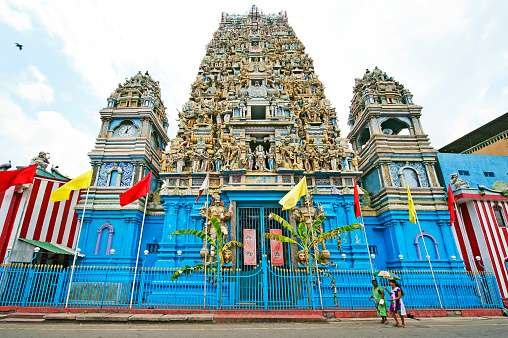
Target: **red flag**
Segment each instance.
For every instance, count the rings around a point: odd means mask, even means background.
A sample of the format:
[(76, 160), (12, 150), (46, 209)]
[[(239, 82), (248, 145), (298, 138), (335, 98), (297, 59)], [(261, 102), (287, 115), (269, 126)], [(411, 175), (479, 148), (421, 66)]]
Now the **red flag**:
[(32, 183), (36, 174), (37, 164), (34, 164), (27, 167), (21, 169), (8, 171), (0, 171), (0, 192), (6, 191), (9, 187), (19, 185)]
[(450, 183), (448, 186), (448, 208), (450, 215), (450, 223), (453, 224), (454, 224), (456, 219), (455, 206), (455, 201), (453, 192)]
[(151, 171), (147, 175), (129, 189), (126, 191), (120, 194), (120, 206), (124, 206), (131, 203), (136, 200), (148, 194), (150, 188), (150, 184), (152, 176)]
[(361, 216), (361, 207), (359, 197), (358, 187), (356, 181), (354, 183), (354, 209), (355, 215), (357, 218)]

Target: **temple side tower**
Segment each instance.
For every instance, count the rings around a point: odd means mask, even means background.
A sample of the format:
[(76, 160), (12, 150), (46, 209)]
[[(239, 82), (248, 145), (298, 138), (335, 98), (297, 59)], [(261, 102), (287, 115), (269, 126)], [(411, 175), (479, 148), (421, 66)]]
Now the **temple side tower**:
[(166, 133), (168, 125), (164, 104), (161, 99), (159, 83), (153, 80), (149, 74), (139, 72), (117, 87), (107, 100), (107, 107), (99, 111), (102, 124), (94, 148), (89, 154), (93, 170), (93, 186), (90, 190), (89, 205), (83, 233), (80, 243), (81, 249), (87, 256), (87, 263), (93, 263), (95, 257), (99, 260), (107, 259), (110, 249), (115, 249), (119, 262), (131, 263), (135, 253), (134, 249), (138, 238), (144, 200), (137, 201), (120, 209), (117, 195), (129, 188), (150, 171), (155, 175), (152, 183), (154, 192), (157, 188), (157, 181), (163, 152), (169, 140)]
[[(366, 210), (366, 215), (377, 216), (377, 227), (392, 237), (384, 251), (388, 255), (387, 260), (395, 263), (407, 263), (413, 259), (412, 265), (417, 267), (426, 256), (423, 252), (422, 241), (426, 241), (427, 247), (431, 248), (430, 257), (436, 260), (450, 261), (450, 257), (456, 257), (457, 253), (448, 219), (445, 191), (438, 181), (436, 173), (437, 152), (431, 147), (428, 136), (424, 133), (420, 121), (422, 107), (414, 104), (411, 92), (377, 67), (373, 71), (367, 70), (362, 78), (355, 81), (348, 122), (351, 127), (349, 137), (354, 149), (360, 155), (359, 168), (362, 172), (363, 187), (368, 193), (370, 204)], [(421, 224), (424, 229), (424, 236), (415, 235), (416, 225), (408, 224), (406, 186), (410, 186)], [(412, 244), (408, 246), (408, 235)]]

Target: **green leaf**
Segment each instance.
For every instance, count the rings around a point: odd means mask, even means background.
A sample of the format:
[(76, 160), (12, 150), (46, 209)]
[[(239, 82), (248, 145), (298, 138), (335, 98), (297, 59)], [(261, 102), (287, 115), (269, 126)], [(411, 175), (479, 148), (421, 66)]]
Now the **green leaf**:
[(342, 233), (350, 232), (362, 228), (361, 224), (355, 223), (353, 224), (344, 226), (336, 228), (326, 232), (323, 232), (312, 241), (312, 246), (317, 245), (315, 244), (321, 243), (327, 240), (332, 239), (337, 237)]
[(291, 233), (291, 235), (296, 237), (297, 235), (295, 228), (286, 220), (280, 216), (276, 214), (272, 213), (270, 213), (269, 218), (270, 218), (278, 222), (279, 223), (286, 229)]
[(174, 235), (192, 235), (197, 237), (203, 240), (204, 242), (205, 240), (211, 245), (212, 245), (216, 246), (217, 244), (211, 237), (206, 235), (205, 231), (198, 230), (192, 229), (180, 229), (182, 230), (177, 230), (172, 233)]
[(287, 243), (294, 244), (298, 245), (298, 242), (295, 240), (289, 237), (283, 235), (270, 233), (266, 233), (265, 236), (269, 239), (271, 239), (279, 241), (283, 243)]

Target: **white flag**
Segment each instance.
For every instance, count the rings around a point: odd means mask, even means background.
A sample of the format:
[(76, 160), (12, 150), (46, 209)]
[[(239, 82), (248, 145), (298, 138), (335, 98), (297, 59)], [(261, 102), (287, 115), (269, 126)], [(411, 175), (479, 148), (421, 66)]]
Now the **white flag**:
[(198, 194), (195, 201), (196, 203), (200, 200), (199, 199), (203, 193), (203, 192), (209, 188), (209, 174), (207, 174), (200, 187), (198, 191)]

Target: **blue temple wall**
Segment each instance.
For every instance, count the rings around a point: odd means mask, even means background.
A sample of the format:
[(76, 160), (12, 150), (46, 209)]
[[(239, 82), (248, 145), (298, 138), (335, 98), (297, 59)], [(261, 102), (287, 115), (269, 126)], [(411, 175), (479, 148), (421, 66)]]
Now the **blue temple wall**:
[(457, 249), (451, 227), (449, 223), (449, 215), (447, 211), (426, 211), (418, 210), (418, 216), (424, 235), (422, 237), (418, 225), (408, 222), (408, 210), (389, 210), (377, 216), (364, 218), (371, 250), (376, 252), (374, 261), (376, 269), (428, 269), (429, 265), (427, 260), (423, 240), (426, 245), (434, 268), (448, 270), (463, 269), (463, 262)]
[[(202, 196), (196, 204), (194, 196), (162, 196), (166, 215), (164, 223), (158, 258), (154, 265), (166, 267), (182, 266), (188, 264), (194, 264), (200, 260), (199, 252), (203, 242), (194, 236), (174, 236), (173, 231), (180, 229), (192, 229), (201, 230), (203, 225), (203, 217), (199, 214), (206, 201), (206, 196)], [(342, 243), (341, 251), (337, 246), (337, 240), (331, 240), (327, 242), (327, 248), (331, 254), (331, 261), (339, 267), (346, 269), (368, 269), (368, 257), (363, 234), (361, 230), (341, 235)], [(324, 226), (325, 231), (341, 226), (357, 222), (353, 212), (353, 195), (314, 195), (314, 204), (322, 206), (327, 216)], [(227, 207), (233, 200), (237, 207), (278, 207), (278, 202), (285, 192), (271, 191), (227, 191), (222, 193), (221, 199)], [(231, 223), (229, 221), (229, 240), (232, 235)], [(346, 253), (346, 259), (342, 258), (342, 253)]]
[[(425, 236), (419, 236), (419, 230), (416, 224), (409, 223), (407, 210), (389, 210), (377, 216), (365, 216), (364, 220), (370, 252), (375, 253), (374, 264), (376, 269), (429, 269), (422, 241), (425, 240), (434, 266), (439, 269), (462, 269), (463, 265), (456, 247), (447, 211), (418, 211), (418, 216)], [(174, 235), (173, 232), (180, 229), (202, 229), (204, 220), (199, 211), (206, 202), (206, 196), (202, 196), (197, 203), (194, 196), (162, 196), (164, 211), (163, 215), (147, 215), (143, 235), (140, 258), (140, 264), (144, 266), (175, 267), (193, 264), (200, 261), (201, 240), (194, 236)], [(85, 256), (80, 262), (86, 265), (110, 265), (114, 261), (114, 265), (134, 265), (141, 226), (142, 212), (134, 210), (107, 210), (86, 212), (79, 248)], [(337, 240), (329, 240), (326, 244), (331, 256), (330, 263), (340, 269), (366, 270), (370, 268), (367, 247), (363, 230), (356, 230), (341, 235), (341, 246), (337, 246)], [(354, 216), (352, 195), (324, 195), (314, 194), (314, 203), (323, 208), (327, 218), (324, 224), (324, 231), (361, 221)], [(221, 199), (227, 207), (231, 201), (236, 202), (236, 207), (249, 206), (257, 206), (276, 207), (284, 192), (272, 191), (227, 191), (222, 193)], [(116, 250), (114, 257), (107, 254), (108, 237), (112, 228), (113, 232), (110, 247)], [(142, 251), (150, 248), (150, 253), (145, 256)], [(229, 238), (232, 236), (231, 223), (229, 222)], [(399, 259), (399, 254), (403, 255), (403, 260)], [(102, 236), (98, 235), (101, 228)]]
[[(134, 265), (139, 238), (141, 232), (142, 212), (137, 210), (95, 210), (86, 212), (78, 248), (79, 247), (84, 257), (80, 259), (80, 263), (86, 265), (111, 265), (114, 261), (114, 265)], [(147, 243), (156, 243), (160, 240), (162, 231), (162, 226), (164, 219), (164, 215), (153, 216), (147, 215), (144, 228), (140, 257), (140, 264), (153, 265), (156, 255), (152, 253), (146, 256), (142, 253), (147, 247)], [(109, 254), (109, 250), (114, 248), (115, 252), (113, 256)]]
[[(438, 153), (439, 172), (441, 181), (446, 187), (450, 181), (450, 175), (461, 171), (459, 174), (460, 178), (464, 180), (470, 184), (471, 188), (476, 188), (477, 185), (483, 185), (490, 188), (497, 181), (508, 182), (508, 156), (479, 155), (475, 154), (464, 154)], [(484, 173), (492, 173), (488, 176)]]

